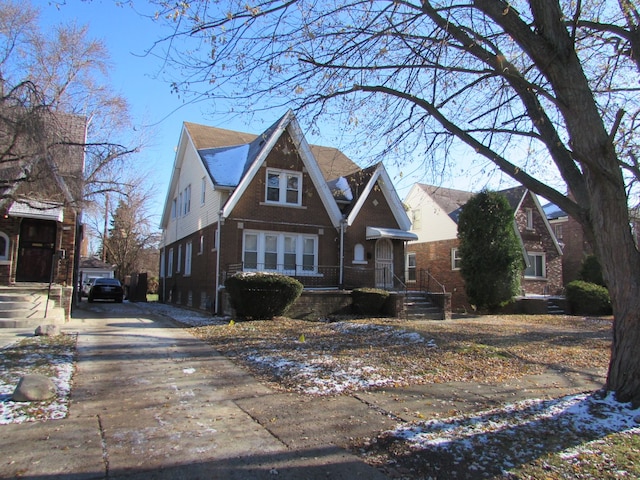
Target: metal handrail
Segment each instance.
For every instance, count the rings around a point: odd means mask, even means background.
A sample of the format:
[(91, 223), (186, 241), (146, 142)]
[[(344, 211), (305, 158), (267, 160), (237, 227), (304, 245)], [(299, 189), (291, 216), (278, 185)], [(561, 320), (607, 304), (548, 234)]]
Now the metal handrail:
[[(427, 292), (431, 292), (431, 280), (437, 284), (441, 289), (442, 293), (446, 293), (446, 289), (444, 285), (439, 282), (435, 277), (433, 277), (428, 269), (420, 269), (420, 280), (419, 284), (422, 291)], [(426, 282), (423, 281), (423, 277), (426, 277)], [(426, 289), (422, 287), (426, 284)]]

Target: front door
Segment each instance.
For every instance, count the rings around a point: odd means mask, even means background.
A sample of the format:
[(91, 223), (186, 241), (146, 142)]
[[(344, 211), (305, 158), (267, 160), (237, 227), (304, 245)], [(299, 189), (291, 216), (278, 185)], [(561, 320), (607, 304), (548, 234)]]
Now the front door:
[(51, 277), (51, 273), (56, 236), (57, 226), (54, 221), (30, 219), (23, 219), (20, 230), (20, 236), (19, 247), (16, 271), (16, 281), (21, 282), (39, 282), (46, 283), (50, 281)]
[(383, 238), (376, 241), (375, 252), (375, 272), (376, 288), (393, 288), (393, 243), (388, 239)]

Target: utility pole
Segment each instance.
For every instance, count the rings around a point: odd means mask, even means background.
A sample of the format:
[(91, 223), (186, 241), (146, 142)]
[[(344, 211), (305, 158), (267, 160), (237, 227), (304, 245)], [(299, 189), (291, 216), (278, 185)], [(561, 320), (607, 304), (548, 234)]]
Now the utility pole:
[(103, 236), (102, 240), (103, 242), (102, 249), (103, 247), (102, 257), (102, 261), (106, 264), (106, 246), (108, 226), (109, 206), (109, 195), (108, 191), (105, 195), (105, 214), (103, 232)]

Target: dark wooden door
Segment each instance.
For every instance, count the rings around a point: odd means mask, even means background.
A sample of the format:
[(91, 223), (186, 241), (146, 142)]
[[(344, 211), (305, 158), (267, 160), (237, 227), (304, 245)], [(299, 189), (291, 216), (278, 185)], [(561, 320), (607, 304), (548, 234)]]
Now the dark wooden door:
[(49, 282), (51, 277), (52, 262), (55, 249), (56, 232), (57, 228), (56, 223), (52, 221), (31, 219), (24, 219), (21, 224), (18, 257), (16, 273), (16, 281), (21, 282)]

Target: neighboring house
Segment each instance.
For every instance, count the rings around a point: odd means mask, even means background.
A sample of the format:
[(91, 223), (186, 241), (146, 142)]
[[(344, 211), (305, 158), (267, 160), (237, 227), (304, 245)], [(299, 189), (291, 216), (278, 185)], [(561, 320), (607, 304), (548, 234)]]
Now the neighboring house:
[[(460, 265), (461, 259), (458, 253), (457, 223), (461, 209), (474, 193), (421, 184), (415, 184), (408, 193), (405, 202), (412, 218), (412, 230), (419, 238), (407, 244), (406, 273), (409, 285), (436, 291), (445, 290), (452, 295), (452, 309), (459, 309), (468, 307)], [(526, 265), (521, 284), (523, 295), (558, 294), (562, 289), (562, 251), (553, 233), (537, 197), (523, 186), (500, 191), (507, 199), (514, 211), (514, 226), (523, 249), (523, 259)]]
[(582, 266), (585, 258), (594, 251), (587, 240), (581, 225), (574, 219), (554, 204), (548, 204), (544, 206), (544, 210), (557, 240), (563, 251), (562, 267), (563, 269), (563, 285), (566, 285), (572, 281), (579, 279)]
[(76, 241), (79, 235), (79, 208), (82, 192), (82, 185), (86, 120), (82, 117), (60, 114), (50, 116), (46, 124), (49, 147), (43, 152), (17, 160), (3, 160), (0, 165), (0, 285), (11, 285), (22, 282), (53, 283), (72, 287), (73, 281)]
[(379, 164), (363, 170), (337, 149), (308, 145), (293, 112), (289, 111), (262, 134), (255, 135), (188, 123), (183, 126), (161, 223), (163, 234), (160, 259), (160, 298), (165, 301), (196, 308), (219, 311), (219, 290), (227, 276), (237, 272), (278, 272), (295, 277), (308, 288), (394, 287), (402, 277), (405, 241), (418, 238), (409, 232), (410, 221), (383, 165)]
[(115, 266), (106, 263), (95, 257), (81, 257), (79, 265), (79, 272), (78, 276), (80, 284), (83, 285), (91, 278), (114, 278)]

